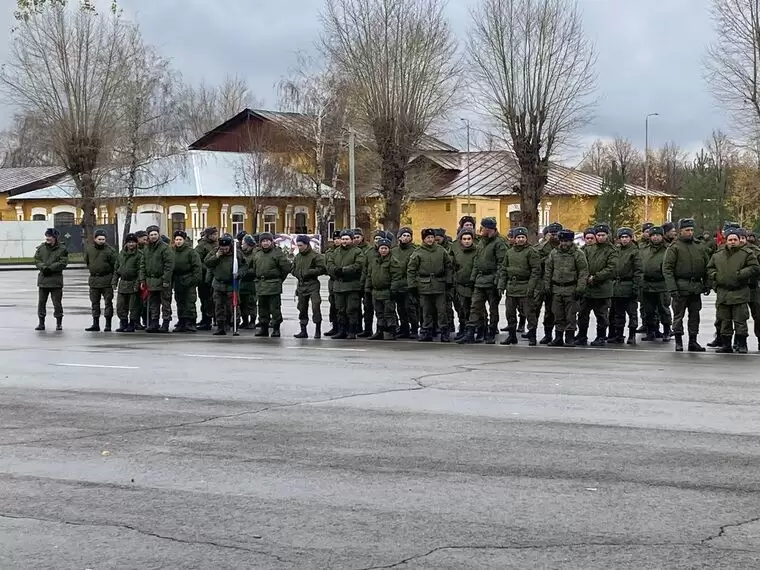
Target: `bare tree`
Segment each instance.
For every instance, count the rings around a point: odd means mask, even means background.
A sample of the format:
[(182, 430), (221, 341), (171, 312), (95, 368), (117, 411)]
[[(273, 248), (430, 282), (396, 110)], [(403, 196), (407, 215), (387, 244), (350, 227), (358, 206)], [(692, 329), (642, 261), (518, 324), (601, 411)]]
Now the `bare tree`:
[(0, 85), (22, 113), (34, 115), (40, 122), (44, 145), (51, 151), (73, 180), (80, 198), (85, 240), (91, 236), (96, 219), (95, 208), (99, 181), (112, 162), (112, 148), (120, 130), (124, 114), (120, 105), (131, 64), (128, 47), (136, 29), (115, 16), (97, 14), (87, 11), (52, 7), (21, 20), (13, 40), (9, 58), (0, 75)]
[(579, 128), (590, 120), (591, 103), (589, 98), (595, 86), (594, 66), (596, 59), (593, 46), (585, 35), (580, 13), (574, 0), (482, 0), (480, 6), (472, 12), (473, 24), (469, 41), (469, 55), (472, 66), (474, 94), (480, 107), (496, 124), (509, 140), (520, 168), (519, 190), (521, 201), (522, 223), (528, 227), (534, 239), (538, 231), (538, 207), (547, 182), (550, 161), (560, 148), (568, 143)]
[(608, 166), (608, 159), (609, 155), (607, 146), (604, 141), (600, 139), (596, 139), (584, 154), (579, 169), (582, 172), (599, 176), (603, 175)]
[(630, 183), (638, 168), (642, 163), (642, 156), (629, 139), (617, 135), (608, 145), (608, 150), (611, 160), (615, 166), (619, 175), (625, 183)]
[(44, 135), (41, 131), (42, 126), (35, 115), (16, 113), (13, 118), (11, 126), (0, 134), (0, 167), (55, 166), (55, 157), (44, 144)]
[(381, 194), (386, 204), (381, 219), (386, 230), (397, 231), (406, 194), (406, 176), (409, 163), (425, 134), (449, 110), (460, 83), (460, 63), (453, 34), (443, 12), (443, 0), (328, 0), (322, 17), (324, 25), (322, 43), (331, 66), (349, 82), (357, 113), (372, 137), (374, 148), (381, 160)]
[[(64, 7), (68, 4), (67, 0), (17, 0), (14, 15), (17, 20), (24, 20), (51, 7)], [(79, 8), (83, 11), (95, 14), (96, 12), (95, 0), (79, 0)], [(118, 10), (117, 1), (113, 0), (110, 3), (110, 11), (115, 14)]]

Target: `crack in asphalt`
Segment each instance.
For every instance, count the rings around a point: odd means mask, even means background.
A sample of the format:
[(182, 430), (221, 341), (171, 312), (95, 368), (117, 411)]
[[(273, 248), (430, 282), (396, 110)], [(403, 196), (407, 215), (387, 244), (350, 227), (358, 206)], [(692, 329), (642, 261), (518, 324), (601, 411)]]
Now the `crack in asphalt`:
[(175, 537), (144, 530), (131, 525), (120, 523), (104, 523), (81, 521), (72, 521), (26, 515), (19, 515), (7, 513), (0, 513), (0, 518), (16, 520), (26, 520), (79, 527), (91, 527), (112, 528), (126, 530), (137, 533), (141, 535), (186, 545), (197, 546), (205, 546), (251, 553), (266, 556), (281, 562), (293, 563), (287, 560), (275, 554), (238, 545), (227, 544), (214, 541), (192, 540)]
[(729, 523), (719, 527), (718, 532), (701, 540), (700, 544), (710, 546), (708, 543), (721, 537), (725, 536), (726, 531), (730, 528), (737, 528), (749, 524), (760, 522), (760, 517), (756, 517), (754, 518), (745, 520), (734, 523)]

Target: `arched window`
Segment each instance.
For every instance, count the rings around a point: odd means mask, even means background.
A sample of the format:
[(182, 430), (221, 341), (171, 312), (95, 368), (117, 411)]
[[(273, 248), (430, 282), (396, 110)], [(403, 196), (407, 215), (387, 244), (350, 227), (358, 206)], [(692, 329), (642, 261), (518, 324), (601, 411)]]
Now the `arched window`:
[(181, 212), (176, 212), (171, 214), (171, 230), (172, 234), (176, 231), (185, 231), (186, 223), (185, 214)]
[(42, 214), (33, 214), (32, 219), (32, 221), (44, 221), (47, 219), (46, 215)]
[(264, 232), (272, 233), (272, 234), (276, 233), (276, 224), (278, 211), (276, 207), (272, 206), (267, 206), (264, 210), (263, 216), (263, 220)]
[(75, 217), (74, 213), (68, 212), (59, 212), (54, 215), (54, 224), (56, 227), (61, 226), (70, 226), (75, 224)]
[(308, 233), (307, 220), (307, 213), (297, 212), (295, 215), (295, 232), (299, 234), (304, 234)]
[(243, 213), (232, 213), (232, 235), (236, 237), (239, 232), (245, 231), (245, 217)]

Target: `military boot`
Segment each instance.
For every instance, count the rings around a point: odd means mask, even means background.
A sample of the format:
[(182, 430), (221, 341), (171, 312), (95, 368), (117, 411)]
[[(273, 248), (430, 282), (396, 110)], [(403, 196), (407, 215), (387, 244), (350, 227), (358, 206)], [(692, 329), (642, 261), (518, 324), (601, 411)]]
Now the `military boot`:
[(63, 331), (62, 324), (63, 317), (57, 317), (56, 320), (56, 331)]
[(146, 329), (146, 328), (142, 323), (140, 318), (138, 318), (134, 323), (135, 330), (138, 331), (142, 331)]
[(683, 352), (683, 335), (681, 334), (676, 333), (675, 336), (675, 351), (678, 352)]
[(196, 333), (197, 329), (195, 319), (193, 319), (185, 321), (184, 326), (185, 327), (183, 332), (188, 333)]
[(280, 324), (278, 323), (279, 324), (274, 324), (272, 328), (271, 338), (279, 338), (281, 337)]
[(553, 332), (554, 331), (550, 328), (545, 328), (545, 334), (539, 342), (539, 344), (543, 345), (547, 345), (551, 343), (553, 338), (552, 334)]
[(330, 336), (334, 340), (340, 340), (347, 339), (348, 336), (346, 327), (344, 326), (338, 325), (337, 329), (333, 335)]
[(389, 330), (384, 332), (383, 336), (383, 340), (386, 341), (395, 341), (396, 339), (396, 334), (393, 329), (389, 329)]
[(606, 329), (597, 327), (597, 336), (594, 341), (591, 342), (590, 346), (595, 347), (602, 347), (606, 346), (607, 339), (606, 338)]
[(248, 315), (244, 315), (241, 317), (241, 321), (240, 328), (244, 329), (248, 329), (249, 324), (250, 320)]
[(112, 317), (106, 317), (105, 320), (105, 325), (103, 331), (106, 332), (111, 332), (112, 330)]
[(629, 327), (629, 332), (628, 337), (626, 341), (626, 344), (631, 345), (636, 345), (637, 343), (635, 328), (631, 327), (630, 329)]
[(38, 318), (38, 323), (37, 327), (35, 327), (34, 331), (45, 331), (45, 319), (45, 317)]
[(715, 353), (720, 354), (729, 354), (734, 352), (734, 348), (732, 346), (733, 335), (721, 335), (720, 339), (721, 343), (720, 347), (716, 349)]
[(317, 323), (315, 323), (315, 330), (313, 338), (316, 339), (321, 339), (322, 335), (321, 330), (321, 322)]
[(747, 335), (736, 335), (736, 339), (738, 347), (737, 349), (737, 353), (742, 354), (748, 354), (747, 339)]
[(713, 340), (707, 343), (706, 346), (710, 348), (715, 348), (722, 347), (723, 339), (719, 331), (717, 329), (714, 337)]
[(537, 338), (536, 331), (535, 329), (531, 329), (527, 331), (528, 346), (536, 346), (537, 344)]
[(323, 334), (325, 335), (323, 336), (330, 337), (331, 337), (338, 333), (338, 328), (336, 324), (335, 323), (331, 323), (331, 328)]
[(491, 326), (487, 327), (486, 331), (485, 344), (488, 345), (492, 345), (496, 344), (496, 338), (498, 335), (498, 326)]
[(177, 323), (176, 324), (173, 330), (173, 332), (178, 333), (186, 332), (187, 328), (186, 327), (185, 319), (178, 317)]
[(507, 335), (504, 340), (499, 343), (504, 346), (515, 344), (513, 345), (518, 345), (517, 331), (513, 328), (507, 328)]
[(422, 328), (424, 329), (420, 329), (419, 333), (418, 342), (431, 342), (433, 341), (433, 337), (432, 330), (430, 329), (426, 329)]
[(119, 329), (118, 327), (115, 332), (120, 333), (128, 332), (127, 331), (128, 323), (128, 319), (120, 319)]
[(525, 338), (527, 333), (525, 331), (526, 320), (525, 316), (521, 315), (520, 315), (517, 328), (516, 333), (522, 335), (524, 339)]
[(471, 326), (467, 326), (464, 333), (463, 337), (456, 341), (457, 344), (474, 344), (475, 328)]
[(450, 334), (448, 328), (444, 326), (441, 330), (440, 335), (440, 342), (444, 343), (448, 343), (451, 342)]
[(99, 318), (95, 317), (93, 317), (91, 326), (85, 329), (86, 332), (98, 332), (100, 331)]
[(200, 322), (199, 321), (196, 325), (197, 330), (204, 331), (210, 331), (212, 328), (211, 320), (207, 317), (203, 317)]
[(482, 343), (485, 341), (486, 333), (486, 328), (485, 326), (484, 326), (477, 327), (476, 332), (474, 343), (478, 344)]
[(455, 341), (457, 341), (461, 339), (465, 334), (465, 325), (462, 323), (460, 323), (456, 334), (455, 337)]
[(368, 338), (372, 336), (373, 334), (371, 328), (368, 329), (366, 328), (360, 332), (355, 336), (358, 338)]
[(383, 338), (384, 328), (380, 326), (377, 326), (377, 330), (372, 336), (368, 337), (368, 340), (383, 340)]
[(219, 324), (216, 331), (214, 332), (212, 336), (224, 336), (227, 334), (225, 325), (223, 324)]
[(307, 328), (307, 324), (301, 324), (300, 327), (300, 332), (293, 335), (294, 338), (300, 339), (304, 339), (308, 338)]
[(170, 323), (169, 319), (164, 319), (158, 332), (163, 333), (169, 333)]
[(260, 327), (258, 331), (254, 334), (254, 337), (269, 337), (269, 326), (267, 325), (260, 325)]
[(565, 346), (570, 347), (574, 347), (575, 335), (574, 331), (565, 331)]
[(124, 330), (125, 333), (132, 333), (136, 331), (136, 326), (134, 321), (128, 321), (126, 326)]
[(574, 346), (587, 346), (588, 344), (587, 329), (583, 330), (584, 329), (579, 329), (578, 333), (575, 337)]
[(621, 327), (615, 327), (610, 329), (611, 333), (610, 338), (606, 341), (611, 344), (622, 344), (625, 342), (625, 338), (623, 330), (625, 330)]
[(410, 334), (409, 338), (413, 340), (418, 338), (418, 333), (419, 327), (416, 325), (412, 325), (410, 328)]
[(689, 340), (687, 350), (691, 352), (706, 352), (706, 349), (699, 344), (697, 340), (697, 335), (693, 335), (689, 334)]
[(656, 340), (655, 332), (655, 328), (652, 326), (647, 327), (647, 331), (646, 335), (640, 340), (648, 342), (652, 342)]
[(670, 325), (663, 325), (662, 343), (663, 342), (670, 342), (670, 341), (672, 337), (672, 330)]
[(509, 325), (506, 326), (500, 329), (500, 332), (507, 332), (509, 329)]
[(357, 332), (358, 326), (353, 325), (349, 325), (347, 337), (345, 337), (349, 340), (356, 340), (358, 335), (357, 336)]
[(158, 321), (157, 320), (155, 321), (151, 321), (149, 322), (147, 327), (145, 330), (146, 333), (158, 333), (160, 329)]
[(563, 335), (563, 331), (557, 330), (552, 341), (547, 346), (554, 347), (561, 347), (565, 346), (564, 338)]

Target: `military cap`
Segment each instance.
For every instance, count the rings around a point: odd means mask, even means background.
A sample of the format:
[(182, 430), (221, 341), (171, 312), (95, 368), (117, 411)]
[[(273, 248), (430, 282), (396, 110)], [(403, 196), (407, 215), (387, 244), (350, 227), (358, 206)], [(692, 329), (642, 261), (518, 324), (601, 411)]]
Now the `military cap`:
[(60, 231), (55, 228), (47, 228), (44, 235), (47, 237), (53, 237), (57, 239), (60, 235)]
[(254, 237), (251, 235), (245, 235), (243, 238), (243, 243), (251, 247), (255, 246), (256, 243)]
[(609, 234), (610, 232), (610, 227), (608, 224), (604, 223), (599, 223), (594, 226), (594, 233), (602, 233)]
[(730, 235), (736, 235), (739, 237), (746, 237), (746, 232), (743, 228), (737, 227), (729, 227), (731, 228), (727, 228), (724, 230), (724, 234), (727, 238)]
[(160, 232), (160, 230), (159, 226), (155, 225), (151, 225), (146, 228), (146, 232), (149, 234), (153, 232), (161, 233)]
[(347, 236), (352, 238), (354, 237), (354, 233), (353, 230), (349, 229), (345, 229), (340, 232), (340, 237), (344, 237)]
[(650, 235), (664, 235), (665, 231), (663, 226), (654, 226), (648, 231), (650, 231)]
[(353, 228), (352, 231), (354, 236), (361, 235), (359, 236), (364, 236), (364, 233), (362, 229), (360, 228)]
[(101, 228), (94, 230), (94, 237), (107, 237), (107, 232), (103, 229), (99, 229)]
[(435, 236), (435, 230), (432, 228), (425, 228), (421, 230), (421, 238), (424, 240), (426, 237), (431, 236)]
[(474, 230), (470, 229), (465, 229), (463, 228), (458, 231), (457, 237), (460, 238), (464, 235), (469, 235), (474, 238), (475, 234)]
[(445, 237), (446, 233), (445, 229), (441, 228), (435, 228), (433, 229), (435, 237)]
[(626, 236), (633, 238), (634, 233), (632, 229), (630, 228), (624, 227), (617, 230), (617, 237), (621, 237)]
[(247, 234), (247, 232), (245, 231), (241, 231), (236, 234), (235, 239), (238, 241), (242, 241)]
[(641, 231), (643, 232), (647, 232), (651, 230), (651, 229), (655, 227), (653, 223), (651, 222), (644, 222), (646, 223), (642, 224), (642, 228)]
[(373, 238), (385, 238), (385, 231), (381, 229), (380, 229), (373, 231)]
[(563, 229), (558, 232), (558, 239), (561, 241), (574, 241), (575, 237), (574, 231), (570, 230)]
[(165, 243), (168, 244), (170, 243), (170, 240), (168, 236), (162, 234), (160, 237), (160, 240)]
[(308, 236), (301, 234), (296, 237), (295, 242), (298, 243), (303, 243), (307, 245), (311, 244), (310, 243)]
[(587, 227), (583, 232), (584, 237), (589, 234), (591, 234), (595, 235), (596, 232), (594, 227)]
[(125, 239), (125, 243), (136, 243), (138, 242), (138, 238), (136, 234), (134, 233), (128, 233)]
[(469, 222), (470, 223), (474, 226), (476, 225), (476, 220), (473, 216), (469, 215), (465, 215), (460, 218), (459, 222), (459, 226), (460, 228), (465, 225), (464, 224)]
[(341, 231), (334, 231), (332, 235), (332, 238), (333, 240), (338, 239), (341, 237)]
[(489, 229), (493, 229), (493, 230), (497, 229), (497, 222), (496, 218), (492, 217), (486, 217), (481, 220), (481, 226), (484, 228)]
[(259, 235), (259, 243), (263, 242), (264, 241), (274, 241), (274, 238), (272, 233), (268, 232), (264, 232)]
[(662, 225), (663, 232), (666, 233), (675, 229), (675, 224), (672, 222), (667, 222)]
[(181, 230), (175, 230), (177, 231), (173, 232), (173, 238), (180, 237), (181, 237), (186, 240), (187, 238), (188, 237), (186, 232)]
[(524, 236), (528, 237), (528, 232), (527, 228), (523, 227), (516, 227), (511, 230), (513, 234), (513, 237)]
[(410, 227), (405, 226), (400, 228), (399, 227), (398, 234), (396, 234), (400, 237), (401, 235), (406, 234), (405, 233), (410, 235), (411, 236), (413, 235), (412, 231)]
[(693, 218), (681, 218), (678, 223), (678, 227), (679, 229), (683, 229), (694, 228), (695, 226), (695, 222)]
[(545, 228), (545, 233), (549, 234), (550, 233), (558, 233), (563, 230), (563, 225), (557, 222), (554, 222), (550, 224)]
[(207, 237), (219, 232), (217, 228), (212, 226), (207, 228), (203, 231), (203, 235)]
[(392, 243), (389, 239), (385, 238), (381, 238), (376, 244), (377, 248), (384, 246), (385, 246), (389, 248), (391, 247)]
[(232, 246), (233, 242), (233, 240), (231, 236), (225, 235), (221, 237), (220, 236), (219, 243), (218, 241), (220, 247), (228, 247)]
[(147, 237), (148, 233), (144, 230), (137, 230), (134, 235), (138, 238)]

